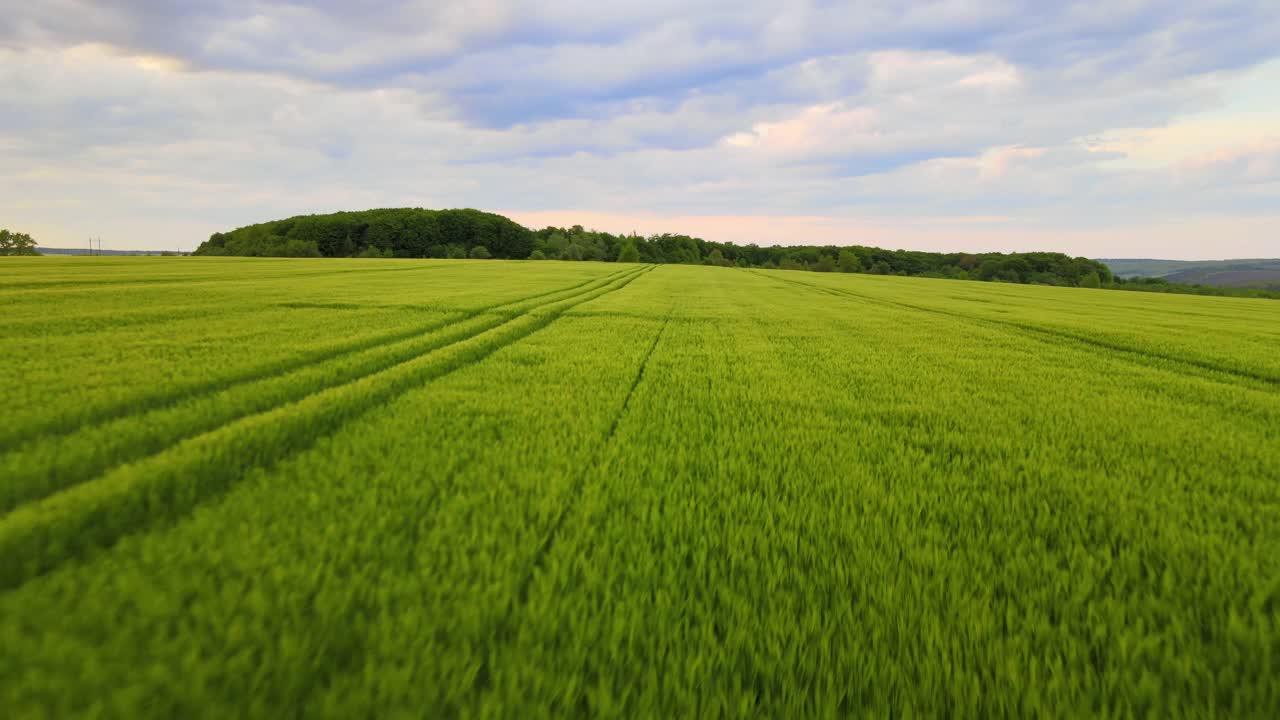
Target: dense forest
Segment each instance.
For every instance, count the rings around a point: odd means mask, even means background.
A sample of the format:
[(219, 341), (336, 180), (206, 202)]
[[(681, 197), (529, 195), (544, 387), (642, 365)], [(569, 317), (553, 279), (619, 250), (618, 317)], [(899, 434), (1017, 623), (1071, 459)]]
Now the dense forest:
[(232, 255), (255, 256), (545, 259), (695, 264), (915, 276), (1096, 287), (1112, 282), (1111, 271), (1103, 263), (1049, 252), (1015, 253), (937, 253), (858, 246), (765, 246), (713, 242), (685, 235), (614, 235), (577, 226), (532, 231), (500, 215), (473, 210), (384, 209), (302, 216), (253, 225), (213, 235), (195, 251), (197, 255)]
[(275, 256), (296, 257), (368, 257), (439, 258), (490, 257), (513, 259), (527, 259), (533, 250), (533, 234), (526, 228), (502, 216), (471, 210), (378, 209), (365, 211), (301, 216), (243, 227), (227, 233), (215, 233), (194, 252), (198, 255)]
[(1265, 289), (1217, 287), (1170, 282), (1157, 278), (1116, 278), (1104, 262), (1052, 252), (1005, 253), (938, 253), (859, 246), (760, 246), (708, 241), (682, 234), (616, 235), (575, 226), (568, 228), (549, 227), (534, 231), (500, 215), (469, 209), (439, 210), (413, 209), (386, 209), (301, 216), (248, 226), (226, 233), (215, 233), (194, 252), (198, 255), (325, 257), (482, 258), (697, 264), (960, 279), (1063, 286), (1102, 287), (1135, 291), (1227, 296), (1280, 298), (1280, 293)]

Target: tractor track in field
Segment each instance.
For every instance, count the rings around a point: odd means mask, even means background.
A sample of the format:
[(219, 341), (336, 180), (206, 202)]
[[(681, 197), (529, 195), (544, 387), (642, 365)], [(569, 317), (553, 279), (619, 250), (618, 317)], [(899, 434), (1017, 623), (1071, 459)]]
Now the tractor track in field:
[(0, 518), (0, 590), (12, 589), (73, 559), (166, 520), (175, 520), (214, 496), (220, 495), (254, 469), (268, 468), (310, 447), (364, 413), (399, 394), (473, 364), (551, 324), (569, 309), (622, 289), (654, 268), (646, 266), (609, 275), (607, 282), (564, 298), (536, 305), (520, 313), (384, 369), (347, 382), (318, 389), (300, 399), (233, 420), (132, 463), (119, 466), (104, 475), (21, 506)]
[[(461, 317), (438, 321), (390, 336), (393, 340), (364, 344), (355, 350), (325, 355), (313, 361), (198, 393), (192, 391), (159, 406), (124, 414), (77, 428), (75, 432), (90, 433), (105, 439), (106, 450), (101, 442), (62, 447), (64, 435), (40, 435), (11, 452), (0, 454), (0, 474), (6, 475), (7, 483), (0, 487), (0, 514), (81, 483), (123, 464), (164, 451), (169, 445), (219, 427), (242, 417), (270, 410), (332, 386), (356, 380), (470, 337), (517, 316), (521, 313), (497, 313), (488, 324), (431, 339), (429, 333), (460, 327), (498, 308), (525, 304), (548, 296), (591, 291), (591, 285), (604, 286), (627, 271), (620, 271), (592, 281), (510, 302), (478, 308)], [(316, 383), (302, 383), (296, 388), (262, 387), (248, 399), (211, 413), (193, 412), (185, 427), (165, 434), (164, 414), (179, 414), (186, 420), (185, 409), (198, 402), (228, 401), (225, 393), (249, 391), (254, 385), (288, 381), (291, 376), (318, 375)], [(152, 419), (144, 433), (129, 434), (128, 421)], [(350, 360), (351, 367), (329, 367), (344, 360)], [(360, 355), (372, 355), (360, 363)], [(42, 449), (45, 462), (40, 461)]]
[[(0, 293), (12, 290), (45, 290), (56, 291), (61, 289), (76, 290), (97, 287), (176, 285), (186, 286), (199, 284), (244, 282), (244, 278), (236, 277), (178, 278), (161, 277), (150, 278), (49, 281), (0, 284)], [(410, 267), (343, 269), (289, 274), (255, 276), (254, 280), (333, 276), (339, 277), (351, 274), (361, 274), (418, 271), (429, 271), (455, 267), (442, 265), (422, 265)]]
[(32, 438), (67, 435), (103, 423), (135, 415), (139, 415), (197, 397), (214, 394), (241, 385), (289, 373), (314, 364), (400, 342), (515, 305), (531, 302), (553, 295), (575, 291), (590, 285), (615, 279), (628, 270), (620, 270), (604, 276), (593, 278), (574, 285), (465, 311), (458, 317), (434, 321), (406, 329), (365, 338), (307, 352), (201, 382), (164, 387), (155, 392), (86, 411), (78, 416), (64, 416), (19, 427), (0, 429), (0, 454), (18, 449)]
[[(1187, 377), (1194, 377), (1236, 386), (1272, 390), (1280, 386), (1280, 379), (1269, 375), (1215, 364), (1211, 362), (1163, 354), (1113, 342), (1086, 337), (1073, 333), (1020, 322), (968, 315), (935, 308), (894, 301), (845, 290), (819, 286), (788, 278), (776, 278), (753, 271), (771, 280), (792, 284), (837, 297), (844, 297), (886, 306), (926, 313), (964, 321), (976, 325), (1014, 330), (1030, 337), (1052, 344), (1054, 340), (1063, 340), (1116, 353), (1115, 357), (1146, 367), (1166, 370)], [(1152, 365), (1153, 360), (1166, 365)]]
[[(671, 319), (670, 310), (643, 357), (619, 410), (615, 414), (606, 433), (590, 459), (575, 477), (566, 493), (565, 499), (534, 555), (527, 571), (517, 586), (506, 612), (498, 623), (496, 635), (502, 643), (511, 637), (513, 619), (526, 604), (534, 581), (543, 568), (567, 519), (582, 493), (588, 472), (600, 462), (602, 454), (616, 435), (621, 422), (629, 411), (631, 402), (643, 380), (650, 360), (664, 335)], [(489, 665), (490, 660), (486, 657), (485, 664), (476, 674), (475, 683), (477, 691), (484, 692), (492, 688), (492, 669)]]
[[(195, 318), (206, 319), (246, 313), (246, 309), (224, 306), (213, 309), (205, 303), (186, 305), (170, 305), (160, 309), (144, 309), (131, 312), (101, 311), (76, 315), (63, 315), (55, 320), (45, 317), (27, 318), (6, 323), (3, 329), (8, 337), (33, 333), (38, 335), (51, 334), (86, 334), (103, 330), (112, 330), (139, 325), (152, 325)], [(271, 306), (259, 306), (264, 310)]]
[[(554, 545), (566, 520), (582, 491), (587, 472), (596, 465), (601, 458), (597, 456), (586, 467), (583, 472), (579, 473), (570, 487), (563, 505), (547, 533), (535, 556), (530, 570), (520, 584), (517, 595), (518, 606), (523, 606), (527, 601), (529, 590), (536, 575), (544, 566), (546, 559)], [(602, 453), (612, 441), (622, 420), (626, 416), (633, 398), (644, 377), (649, 362), (667, 328), (670, 318), (669, 314), (645, 354), (621, 406), (610, 423), (608, 431), (601, 442), (597, 454)]]

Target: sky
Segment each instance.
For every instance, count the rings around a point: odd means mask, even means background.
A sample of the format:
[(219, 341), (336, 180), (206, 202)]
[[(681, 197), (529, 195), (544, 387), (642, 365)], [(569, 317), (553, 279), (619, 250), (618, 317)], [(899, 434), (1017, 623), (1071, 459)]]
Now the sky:
[(578, 224), (612, 232), (677, 232), (736, 243), (855, 244), (942, 251), (1055, 250), (1083, 256), (1194, 259), (1280, 256), (1280, 15), (1274, 1), (873, 0), (764, 2), (756, 0), (328, 0), (288, 3), (247, 0), (0, 0), (0, 227), (30, 233), (46, 247), (83, 246), (90, 235), (117, 249), (191, 249), (213, 232), (298, 214), (383, 207), (472, 207), (505, 214), (531, 227)]

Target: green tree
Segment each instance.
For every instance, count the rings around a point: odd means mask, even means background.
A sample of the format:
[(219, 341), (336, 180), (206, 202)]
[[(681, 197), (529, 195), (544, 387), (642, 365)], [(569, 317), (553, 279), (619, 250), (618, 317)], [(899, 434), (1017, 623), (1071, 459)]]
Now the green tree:
[(321, 257), (322, 255), (315, 242), (301, 240), (296, 238), (287, 240), (281, 247), (278, 253), (271, 253), (287, 257)]
[(32, 256), (41, 254), (36, 250), (36, 244), (29, 234), (13, 232), (0, 228), (0, 256)]
[(536, 249), (530, 254), (529, 259), (532, 260), (543, 260), (547, 259), (546, 255), (541, 249)]
[(569, 241), (565, 234), (557, 230), (550, 235), (546, 241), (546, 253), (548, 257), (555, 258), (567, 259), (566, 254), (570, 245)]
[(639, 252), (633, 240), (627, 240), (620, 248), (617, 261), (627, 263), (638, 263), (640, 260)]
[(1101, 288), (1101, 281), (1099, 275), (1096, 271), (1092, 271), (1082, 277), (1080, 283), (1080, 287), (1091, 288)]
[(727, 266), (731, 265), (719, 248), (714, 248), (709, 254), (706, 260), (706, 264), (716, 266)]
[(492, 257), (488, 249), (483, 245), (477, 245), (469, 252), (469, 257), (472, 259), (489, 259)]
[[(929, 277), (954, 277), (981, 280), (1068, 286), (1092, 285), (1090, 274), (1096, 274), (1102, 288), (1118, 286), (1108, 266), (1091, 259), (1049, 252), (1009, 253), (936, 253), (857, 246), (763, 246), (708, 242), (692, 236), (666, 233), (643, 237), (585, 230), (580, 224), (567, 229), (550, 226), (534, 232), (504, 217), (474, 210), (427, 210), (420, 208), (393, 208), (285, 218), (214, 234), (195, 251), (197, 255), (273, 256), (298, 254), (346, 257), (358, 254), (374, 255), (370, 245), (388, 257), (468, 257), (468, 250), (481, 244), (493, 258), (521, 259), (537, 251), (547, 258), (636, 262), (628, 245), (633, 245), (641, 262), (755, 266)], [(3, 254), (29, 254), (35, 244), (22, 235), (6, 232)], [(1169, 293), (1169, 285), (1125, 284), (1126, 289)], [(1177, 291), (1221, 295), (1224, 290), (1179, 285)]]

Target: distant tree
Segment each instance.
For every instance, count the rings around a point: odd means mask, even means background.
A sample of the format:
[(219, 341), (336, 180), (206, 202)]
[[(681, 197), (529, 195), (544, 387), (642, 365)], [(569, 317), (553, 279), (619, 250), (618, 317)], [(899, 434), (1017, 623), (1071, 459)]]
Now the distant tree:
[(380, 258), (384, 257), (384, 253), (376, 246), (370, 245), (358, 254), (357, 257), (362, 258)]
[(761, 246), (754, 244), (715, 243), (687, 235), (666, 233), (647, 236), (615, 235), (575, 225), (569, 228), (546, 227), (535, 232), (501, 216), (469, 209), (427, 210), (420, 208), (393, 208), (301, 216), (260, 223), (213, 235), (194, 252), (198, 255), (274, 256), (318, 253), (326, 257), (374, 256), (370, 246), (388, 257), (468, 257), (470, 249), (481, 245), (492, 257), (514, 259), (533, 257), (535, 251), (550, 259), (636, 262), (629, 247), (634, 247), (640, 262), (727, 265), (749, 267), (866, 272), (893, 276), (952, 277), (980, 280), (1072, 286), (1093, 282), (1086, 277), (1095, 272), (1102, 286), (1154, 292), (1222, 294), (1225, 290), (1184, 285), (1117, 284), (1108, 267), (1099, 261), (1049, 252), (1009, 253), (936, 253), (857, 246)]
[(640, 262), (640, 255), (634, 241), (628, 240), (621, 245), (618, 256), (617, 262), (630, 263), (636, 263)]
[(492, 257), (488, 249), (483, 245), (477, 245), (469, 252), (469, 257), (472, 259), (489, 259)]
[(558, 230), (554, 230), (546, 240), (546, 255), (552, 258), (569, 259), (565, 257), (570, 244), (566, 235)]
[(993, 258), (989, 258), (982, 261), (979, 267), (971, 273), (976, 279), (984, 281), (990, 281), (995, 280), (1000, 267), (999, 262)]
[(547, 258), (543, 251), (539, 249), (534, 249), (531, 253), (529, 257), (530, 260), (546, 260)]
[(835, 270), (837, 266), (837, 261), (830, 255), (826, 253), (821, 253), (811, 269), (818, 272), (831, 272)]
[(1084, 275), (1080, 281), (1080, 287), (1091, 288), (1101, 288), (1101, 280), (1098, 273), (1096, 271), (1092, 271), (1085, 275)]
[(706, 264), (716, 266), (729, 266), (731, 264), (724, 256), (719, 248), (716, 248), (711, 251), (706, 260)]
[(322, 255), (315, 242), (296, 239), (290, 239), (281, 246), (280, 251), (272, 254), (287, 257), (321, 257)]
[(36, 243), (29, 234), (13, 232), (0, 228), (0, 256), (33, 256), (41, 254), (36, 250)]
[(1028, 260), (1020, 256), (1014, 255), (1007, 258), (1001, 262), (999, 271), (997, 273), (997, 278), (1004, 281), (1014, 283), (1026, 283), (1032, 271)]

